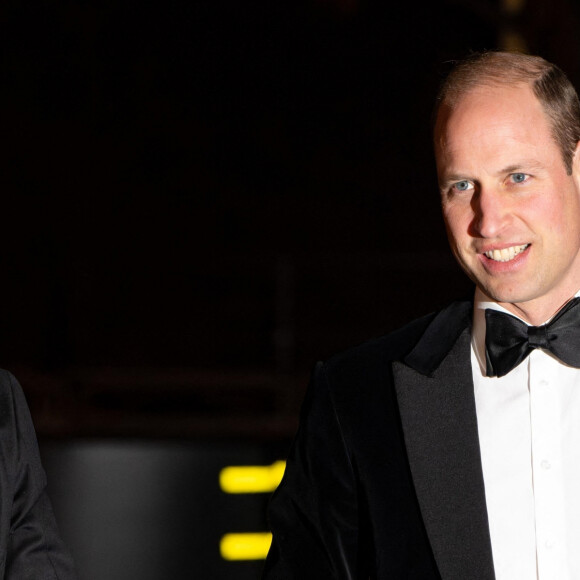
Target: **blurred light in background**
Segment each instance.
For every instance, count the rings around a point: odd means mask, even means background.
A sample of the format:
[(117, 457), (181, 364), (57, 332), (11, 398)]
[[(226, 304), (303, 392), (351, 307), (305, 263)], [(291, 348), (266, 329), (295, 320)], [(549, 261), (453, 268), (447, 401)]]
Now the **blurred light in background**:
[(233, 466), (225, 467), (220, 473), (220, 488), (226, 493), (234, 494), (243, 493), (266, 493), (273, 492), (278, 486), (283, 476), (285, 468), (285, 461), (278, 461), (269, 466)]
[(272, 537), (270, 533), (250, 533), (228, 534), (224, 535), (220, 543), (220, 552), (223, 558), (227, 560), (256, 560), (265, 559), (271, 544)]

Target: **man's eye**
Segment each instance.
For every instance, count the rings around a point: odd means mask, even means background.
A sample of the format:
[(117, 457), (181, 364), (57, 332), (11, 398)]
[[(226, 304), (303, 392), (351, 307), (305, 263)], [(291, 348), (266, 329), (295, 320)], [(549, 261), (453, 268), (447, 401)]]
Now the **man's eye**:
[(463, 180), (456, 183), (455, 183), (453, 187), (458, 191), (465, 191), (470, 190), (472, 186), (470, 182), (466, 180)]
[(524, 173), (515, 173), (510, 175), (513, 182), (517, 183), (521, 183), (525, 182), (528, 178), (528, 175)]

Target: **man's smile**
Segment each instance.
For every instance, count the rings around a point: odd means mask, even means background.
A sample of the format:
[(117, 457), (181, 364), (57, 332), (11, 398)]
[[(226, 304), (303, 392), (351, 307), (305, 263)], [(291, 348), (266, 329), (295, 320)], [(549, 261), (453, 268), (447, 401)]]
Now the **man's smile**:
[(507, 248), (490, 250), (483, 253), (486, 257), (492, 260), (500, 262), (507, 262), (512, 260), (518, 255), (528, 248), (530, 244), (520, 245), (512, 246)]

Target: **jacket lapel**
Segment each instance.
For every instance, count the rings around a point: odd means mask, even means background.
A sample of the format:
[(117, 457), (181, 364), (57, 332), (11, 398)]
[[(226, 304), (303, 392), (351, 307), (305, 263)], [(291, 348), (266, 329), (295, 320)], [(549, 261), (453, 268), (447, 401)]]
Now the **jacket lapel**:
[(453, 305), (435, 318), (411, 353), (402, 362), (393, 362), (393, 373), (410, 467), (420, 507), (436, 561), (443, 580), (494, 580), (494, 574), (480, 455), (470, 359), (470, 336), (471, 302)]

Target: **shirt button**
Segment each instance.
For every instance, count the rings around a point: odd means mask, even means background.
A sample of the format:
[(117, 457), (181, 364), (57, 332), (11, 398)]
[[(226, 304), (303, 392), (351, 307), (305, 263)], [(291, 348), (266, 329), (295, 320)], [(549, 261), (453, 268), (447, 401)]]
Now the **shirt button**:
[(548, 541), (545, 541), (545, 545), (546, 549), (550, 550), (554, 547), (554, 543), (550, 540), (546, 540)]
[(543, 470), (548, 470), (552, 467), (551, 466), (550, 462), (546, 460), (542, 460), (540, 464)]
[(539, 385), (544, 387), (549, 385), (549, 382), (547, 380), (543, 379), (539, 381)]

